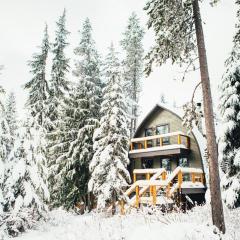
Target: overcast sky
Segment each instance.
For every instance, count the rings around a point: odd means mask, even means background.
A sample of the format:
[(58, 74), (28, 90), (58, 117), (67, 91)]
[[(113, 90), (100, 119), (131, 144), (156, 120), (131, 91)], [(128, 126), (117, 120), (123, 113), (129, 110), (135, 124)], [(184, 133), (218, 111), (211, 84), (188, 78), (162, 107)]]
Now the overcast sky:
[[(73, 59), (73, 50), (79, 41), (79, 35), (78, 30), (80, 30), (85, 17), (89, 17), (92, 23), (95, 39), (99, 52), (104, 55), (112, 40), (117, 47), (122, 37), (122, 33), (126, 26), (129, 15), (135, 11), (139, 17), (142, 25), (146, 30), (144, 45), (146, 52), (153, 43), (153, 32), (147, 31), (146, 26), (147, 17), (143, 9), (147, 0), (0, 0), (0, 65), (4, 64), (4, 69), (0, 78), (0, 84), (8, 91), (14, 91), (17, 97), (18, 107), (20, 110), (24, 104), (26, 97), (26, 93), (22, 90), (22, 85), (31, 78), (27, 61), (31, 59), (31, 55), (38, 49), (35, 47), (41, 43), (42, 35), (45, 22), (49, 24), (49, 32), (51, 40), (54, 40), (55, 22), (62, 13), (64, 6), (67, 10), (67, 27), (71, 34), (69, 37), (70, 46), (67, 51), (67, 56)], [(204, 28), (209, 66), (210, 76), (214, 98), (215, 106), (217, 105), (218, 94), (217, 87), (221, 81), (221, 77), (224, 71), (224, 62), (230, 52), (232, 45), (232, 39), (234, 32), (234, 26), (236, 19), (236, 7), (233, 0), (220, 0), (219, 6), (212, 8), (206, 3), (202, 6), (202, 11), (203, 19), (205, 23)], [(190, 74), (184, 82), (180, 81), (182, 74), (177, 68), (169, 64), (155, 69), (149, 78), (144, 78), (140, 103), (143, 112), (147, 111), (153, 104), (159, 100), (161, 94), (164, 93), (170, 105), (175, 101), (179, 107), (191, 98), (192, 92), (194, 87), (200, 80), (199, 73)]]

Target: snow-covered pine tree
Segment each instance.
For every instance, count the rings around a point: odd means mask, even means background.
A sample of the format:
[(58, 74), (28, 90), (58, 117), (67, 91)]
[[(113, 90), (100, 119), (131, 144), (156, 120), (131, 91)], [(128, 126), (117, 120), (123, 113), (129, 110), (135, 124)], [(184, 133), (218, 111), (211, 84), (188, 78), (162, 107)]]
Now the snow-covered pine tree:
[(48, 32), (48, 27), (46, 24), (44, 31), (43, 39), (40, 48), (39, 46), (40, 52), (33, 54), (32, 60), (28, 64), (31, 69), (30, 71), (33, 76), (31, 80), (26, 83), (24, 87), (28, 92), (27, 107), (34, 120), (34, 125), (37, 127), (41, 126), (47, 129), (51, 128), (51, 124), (49, 120), (48, 115), (47, 100), (49, 96), (49, 86), (48, 82), (46, 78), (46, 71), (48, 54), (50, 49), (50, 46)]
[(17, 132), (17, 136), (13, 150), (9, 156), (6, 166), (6, 174), (5, 172), (6, 179), (4, 185), (4, 192), (5, 200), (4, 205), (5, 223), (5, 227), (9, 235), (16, 236), (20, 233), (33, 226), (35, 222), (41, 218), (44, 218), (47, 211), (47, 207), (43, 202), (49, 197), (48, 190), (38, 170), (38, 162), (36, 158), (36, 142), (35, 129), (30, 127), (27, 121)]
[(164, 104), (166, 104), (167, 103), (166, 98), (164, 93), (163, 92), (160, 96), (160, 102)]
[(58, 200), (58, 190), (59, 184), (57, 176), (58, 176), (60, 169), (57, 160), (62, 154), (65, 151), (62, 148), (62, 143), (61, 130), (63, 122), (63, 117), (62, 113), (63, 109), (63, 104), (68, 94), (70, 87), (70, 83), (67, 79), (67, 74), (69, 71), (69, 59), (65, 55), (65, 49), (69, 44), (67, 41), (67, 37), (69, 33), (66, 28), (66, 9), (60, 17), (57, 23), (57, 27), (55, 40), (52, 51), (53, 55), (53, 60), (51, 72), (50, 87), (50, 94), (47, 103), (48, 109), (47, 113), (49, 117), (51, 122), (51, 126), (48, 130), (47, 136), (48, 144), (48, 153), (49, 179), (49, 186), (52, 200), (54, 200), (53, 204), (57, 204)]
[[(223, 126), (223, 130), (220, 137), (219, 145), (220, 161), (224, 176), (221, 180), (222, 185), (223, 189), (223, 199), (228, 207), (231, 208), (240, 207), (240, 144), (239, 140), (240, 136), (240, 10), (238, 10), (237, 15), (238, 20), (237, 29), (233, 42), (234, 44), (230, 57), (226, 60), (226, 70), (224, 76), (223, 74), (222, 82), (220, 86), (221, 93), (220, 102), (220, 111), (222, 116)], [(240, 1), (235, 2), (240, 6)]]
[(34, 54), (32, 59), (29, 63), (31, 70), (33, 76), (31, 80), (25, 84), (24, 88), (28, 91), (28, 97), (27, 101), (26, 106), (30, 114), (31, 122), (35, 132), (35, 139), (36, 143), (35, 150), (35, 155), (38, 167), (38, 170), (46, 186), (48, 185), (47, 182), (48, 175), (47, 166), (47, 153), (46, 149), (47, 145), (46, 136), (48, 130), (52, 129), (52, 124), (49, 117), (48, 108), (50, 91), (48, 82), (46, 76), (47, 60), (50, 48), (49, 38), (48, 33), (48, 28), (46, 24), (44, 31), (43, 38), (40, 48), (39, 46), (40, 51)]
[(10, 152), (13, 146), (16, 134), (17, 126), (18, 128), (17, 119), (17, 114), (16, 101), (15, 94), (12, 92), (10, 92), (7, 97), (6, 102), (6, 108), (5, 106), (6, 112), (6, 118), (9, 128), (11, 139), (11, 149), (8, 151)]
[(12, 138), (11, 138), (9, 126), (6, 118), (5, 101), (5, 91), (1, 85), (0, 88), (0, 222), (3, 211), (3, 204), (4, 202), (3, 187), (5, 179), (5, 166), (9, 153), (11, 149), (11, 142)]
[[(71, 33), (66, 30), (66, 11), (65, 8), (57, 23), (57, 29), (55, 33), (56, 35), (55, 40), (52, 51), (53, 55), (53, 60), (51, 72), (50, 86), (49, 115), (52, 122), (58, 121), (61, 106), (61, 102), (63, 101), (65, 96), (69, 89), (69, 82), (66, 77), (66, 76), (69, 71), (70, 66), (69, 65), (69, 59), (65, 55), (65, 49), (69, 44), (67, 41), (67, 36)], [(56, 128), (53, 123), (53, 129)]]
[(124, 51), (125, 56), (123, 61), (124, 71), (124, 91), (128, 100), (127, 102), (129, 114), (131, 116), (130, 127), (130, 135), (133, 136), (137, 125), (138, 111), (139, 105), (138, 107), (139, 96), (141, 89), (141, 79), (143, 75), (143, 60), (144, 54), (143, 43), (142, 43), (144, 35), (144, 31), (140, 24), (139, 20), (136, 14), (137, 13), (133, 13), (129, 18), (127, 26), (125, 31), (123, 34), (123, 40), (121, 41), (121, 45)]
[(106, 86), (103, 92), (103, 101), (101, 105), (101, 115), (100, 126), (94, 133), (94, 155), (90, 164), (91, 178), (89, 182), (89, 190), (93, 192), (97, 199), (97, 205), (100, 210), (110, 203), (114, 206), (116, 199), (121, 199), (123, 196), (122, 188), (125, 187), (130, 180), (129, 172), (127, 170), (127, 166), (129, 162), (128, 155), (129, 132), (127, 125), (127, 117), (125, 99), (121, 84), (122, 84), (121, 73), (119, 70), (120, 64), (113, 46), (111, 45), (109, 53), (106, 58), (105, 68), (106, 78)]
[(92, 37), (92, 28), (89, 19), (85, 19), (81, 33), (81, 37), (79, 45), (74, 52), (76, 56), (75, 67), (73, 73), (77, 78), (77, 87), (73, 89), (69, 97), (65, 102), (64, 113), (64, 122), (62, 131), (62, 147), (66, 151), (58, 159), (60, 166), (60, 174), (58, 174), (58, 178), (63, 180), (61, 183), (60, 192), (61, 196), (59, 196), (62, 204), (67, 208), (73, 208), (76, 203), (83, 202), (91, 209), (91, 205), (87, 187), (89, 179), (89, 163), (93, 155), (93, 132), (99, 125), (100, 113), (100, 106), (102, 90), (101, 88), (102, 84), (100, 78), (100, 63), (99, 56), (96, 50), (94, 41)]

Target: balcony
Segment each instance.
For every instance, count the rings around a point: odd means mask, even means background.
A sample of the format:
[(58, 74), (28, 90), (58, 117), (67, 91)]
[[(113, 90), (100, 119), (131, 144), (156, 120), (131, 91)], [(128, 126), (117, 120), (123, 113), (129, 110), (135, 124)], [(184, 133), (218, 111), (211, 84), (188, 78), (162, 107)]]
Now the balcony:
[(129, 154), (130, 158), (148, 157), (159, 156), (169, 155), (186, 154), (189, 152), (190, 148), (190, 137), (180, 131), (176, 132), (175, 132), (164, 134), (151, 136), (131, 139), (130, 148)]

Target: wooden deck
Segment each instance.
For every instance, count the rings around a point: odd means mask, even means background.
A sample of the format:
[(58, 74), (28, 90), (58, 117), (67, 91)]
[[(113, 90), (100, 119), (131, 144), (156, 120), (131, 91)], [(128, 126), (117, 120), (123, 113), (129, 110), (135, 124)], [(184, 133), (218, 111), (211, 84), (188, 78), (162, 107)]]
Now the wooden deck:
[[(164, 168), (152, 169), (135, 169), (133, 172), (134, 182), (125, 193), (127, 200), (127, 204), (134, 207), (139, 208), (139, 204), (149, 204), (154, 205), (163, 204), (165, 200), (165, 202), (175, 202), (175, 193), (186, 194), (195, 194), (204, 193), (206, 189), (203, 170), (195, 168), (189, 168), (177, 167), (171, 174), (167, 174), (167, 172)], [(145, 179), (141, 180), (137, 180), (137, 177), (139, 174), (144, 175)], [(187, 180), (186, 179), (185, 175), (189, 176)]]
[[(190, 138), (182, 132), (178, 131), (179, 132), (174, 132), (166, 134), (144, 137), (131, 139), (130, 149), (129, 154), (130, 158), (148, 157), (157, 156), (162, 155), (160, 156), (169, 155), (185, 154), (189, 153), (190, 149)], [(169, 143), (165, 144), (163, 140), (167, 138)]]

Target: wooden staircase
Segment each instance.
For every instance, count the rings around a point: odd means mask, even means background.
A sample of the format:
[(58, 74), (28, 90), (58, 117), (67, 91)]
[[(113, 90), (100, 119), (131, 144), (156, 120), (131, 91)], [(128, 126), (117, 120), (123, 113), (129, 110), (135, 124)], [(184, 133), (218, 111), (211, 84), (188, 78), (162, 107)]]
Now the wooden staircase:
[[(126, 201), (121, 203), (121, 206), (123, 209), (125, 204), (130, 205), (128, 206), (139, 208), (140, 204), (157, 205), (161, 205), (165, 203), (174, 203), (175, 199), (175, 195), (178, 191), (179, 194), (183, 188), (205, 188), (204, 179), (204, 174), (201, 169), (193, 168), (189, 168), (177, 167), (172, 173), (168, 174), (164, 168), (152, 169), (135, 169), (133, 173), (134, 182), (125, 193)], [(137, 180), (138, 174), (145, 175), (145, 180)], [(189, 181), (185, 181), (184, 175), (188, 175)], [(121, 210), (124, 211), (124, 209)]]

